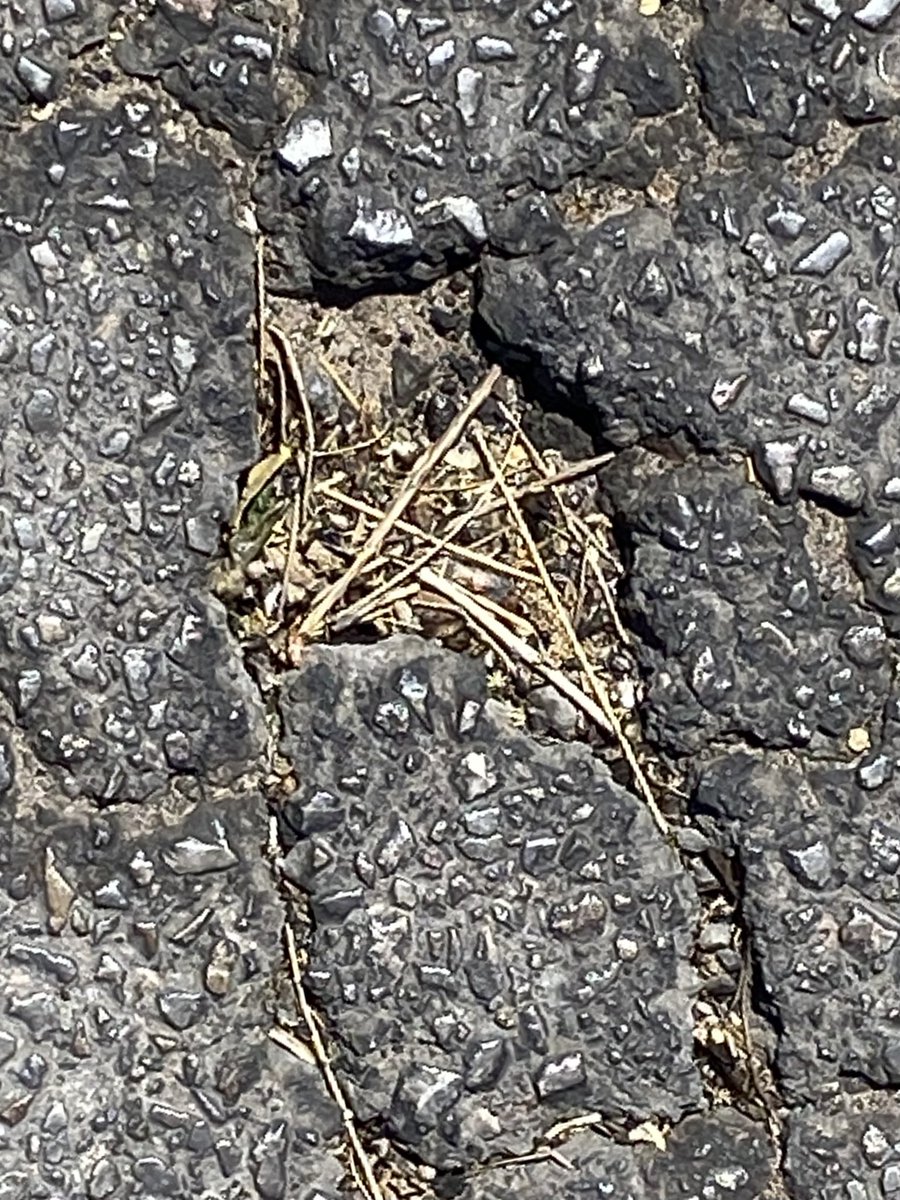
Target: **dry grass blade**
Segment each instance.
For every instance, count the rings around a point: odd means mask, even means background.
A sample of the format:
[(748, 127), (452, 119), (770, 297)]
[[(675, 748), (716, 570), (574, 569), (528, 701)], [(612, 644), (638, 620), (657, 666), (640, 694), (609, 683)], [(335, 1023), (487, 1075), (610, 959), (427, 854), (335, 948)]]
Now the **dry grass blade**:
[(287, 368), (287, 374), (293, 387), (299, 402), (304, 428), (304, 444), (303, 448), (304, 462), (301, 507), (302, 520), (304, 525), (308, 517), (309, 505), (312, 488), (315, 454), (315, 424), (299, 365), (289, 336), (277, 326), (271, 323), (268, 327), (268, 332), (283, 358)]
[[(658, 828), (668, 839), (671, 835), (670, 826), (658, 806), (651, 786), (630, 742), (627, 738), (607, 692), (588, 664), (586, 674), (593, 691), (629, 767), (635, 786), (645, 803)], [(512, 501), (514, 518), (518, 512), (517, 526), (523, 534), (539, 572), (545, 577), (550, 591), (557, 598), (554, 606), (561, 615), (568, 634), (571, 624), (528, 530), (517, 504), (510, 494), (504, 478), (500, 485), (505, 497)], [(535, 448), (520, 430), (520, 435), (530, 457), (538, 469), (546, 471), (544, 464)], [(479, 444), (493, 463), (493, 458), (482, 440)], [(515, 420), (504, 406), (504, 412), (508, 419)], [(584, 668), (583, 651), (583, 647), (578, 657)], [(577, 641), (577, 636), (572, 628), (570, 636)], [(565, 506), (559, 501), (565, 515)], [(494, 462), (493, 470), (498, 470)]]
[(240, 525), (243, 517), (250, 504), (275, 477), (291, 457), (291, 448), (282, 444), (277, 451), (267, 455), (253, 466), (248, 474), (247, 481), (239, 498), (232, 520), (232, 528), (237, 529)]
[[(488, 556), (466, 552), (466, 548), (459, 546), (451, 540), (477, 513), (477, 507), (474, 513), (461, 513), (442, 537), (425, 533), (414, 526), (405, 526), (412, 532), (432, 544), (417, 559), (403, 567), (397, 575), (392, 576), (352, 605), (336, 619), (333, 625), (334, 632), (341, 632), (360, 620), (362, 614), (370, 611), (373, 604), (407, 579), (415, 577), (421, 569), (444, 551), (464, 560), (473, 561), (482, 567), (507, 574), (515, 573), (516, 577), (528, 582), (537, 579), (525, 572), (520, 572)], [(377, 508), (374, 513), (379, 516)]]
[(590, 1112), (576, 1117), (563, 1120), (556, 1123), (543, 1134), (542, 1141), (553, 1142), (566, 1137), (573, 1131), (584, 1128), (596, 1128), (604, 1131), (607, 1122), (603, 1114), (599, 1112)]
[(384, 429), (368, 438), (359, 442), (330, 448), (324, 447), (316, 450), (315, 457), (320, 460), (325, 458), (346, 457), (378, 445), (387, 435), (390, 431), (390, 426), (386, 425)]
[(288, 544), (283, 571), (277, 616), (279, 625), (283, 622), (285, 609), (287, 602), (291, 568), (295, 558), (301, 521), (302, 505), (301, 497), (298, 492), (293, 499)]
[[(606, 454), (575, 464), (558, 472), (551, 472), (531, 441), (521, 428), (520, 422), (501, 401), (500, 407), (506, 419), (513, 424), (534, 468), (544, 477), (543, 484), (536, 487), (539, 492), (550, 491), (567, 526), (590, 544), (593, 553), (589, 555), (589, 562), (618, 636), (626, 646), (630, 640), (621, 622), (611, 590), (600, 565), (599, 556), (602, 545), (595, 532), (589, 528), (582, 518), (566, 505), (556, 489), (558, 485), (572, 482), (612, 460), (613, 454)], [(514, 493), (517, 500), (522, 498), (521, 493)]]
[(564, 605), (525, 520), (520, 507), (509, 486), (485, 439), (479, 430), (474, 430), (473, 438), (504, 499), (517, 530), (528, 549), (554, 613), (571, 645), (578, 662), (596, 697), (602, 704), (606, 694), (589, 661)]
[(257, 359), (256, 364), (258, 397), (262, 397), (264, 389), (264, 374), (267, 321), (267, 299), (266, 294), (264, 257), (265, 245), (263, 237), (257, 232), (255, 249), (256, 287), (257, 309)]
[(301, 1061), (313, 1066), (317, 1065), (316, 1059), (311, 1047), (290, 1031), (280, 1026), (275, 1026), (268, 1032), (269, 1039), (282, 1047)]
[[(457, 602), (435, 592), (422, 590), (415, 601), (417, 609), (428, 610), (455, 617), (458, 622), (463, 615)], [(486, 626), (474, 626), (480, 640), (493, 651), (498, 662), (502, 664), (504, 670), (510, 675), (515, 671), (515, 658), (505, 647), (504, 643), (493, 637)]]
[[(354, 613), (352, 623), (357, 623), (363, 621), (374, 621), (380, 616), (387, 614), (395, 604), (401, 601), (406, 601), (418, 595), (421, 591), (419, 583), (415, 582), (404, 586), (395, 587), (391, 586), (385, 589), (385, 585), (362, 597), (354, 607)], [(338, 621), (335, 625), (336, 632), (345, 627)]]
[(285, 924), (284, 933), (293, 988), (298, 1008), (309, 1032), (310, 1043), (318, 1066), (329, 1092), (341, 1113), (342, 1120), (356, 1165), (370, 1200), (385, 1200), (384, 1194), (375, 1176), (372, 1164), (359, 1137), (352, 1111), (347, 1102), (333, 1069), (313, 1011), (304, 990), (294, 935), (290, 925)]
[[(511, 629), (517, 636), (525, 639), (532, 638), (537, 638), (537, 631), (531, 621), (512, 610), (505, 607), (486, 595), (480, 593), (477, 598), (486, 611), (496, 617)], [(424, 564), (418, 562), (411, 565), (389, 581), (392, 585), (403, 577), (407, 577), (413, 565), (420, 576)], [(404, 561), (398, 556), (396, 562)]]
[[(595, 471), (613, 458), (613, 454), (604, 454), (572, 464), (557, 472), (548, 472), (548, 468), (539, 457), (536, 466), (544, 478), (537, 481), (512, 489), (512, 493), (517, 500), (544, 494), (559, 486), (574, 482)], [(487, 515), (504, 507), (506, 502), (501, 498), (494, 502), (485, 509), (483, 515)], [(501, 404), (501, 408), (507, 418), (514, 422), (514, 426), (518, 429), (518, 422), (512, 418), (506, 406)], [(531, 444), (522, 437), (523, 444), (527, 447)]]
[(606, 733), (614, 732), (607, 716), (595, 701), (561, 671), (547, 663), (542, 654), (525, 640), (510, 632), (502, 622), (490, 612), (482, 602), (468, 591), (426, 567), (419, 574), (421, 583), (450, 601), (459, 611), (469, 618), (494, 641), (500, 643), (513, 658), (517, 658), (541, 676), (580, 709)]
[(600, 563), (600, 542), (595, 531), (590, 528), (578, 514), (568, 513), (565, 518), (570, 527), (584, 539), (585, 547), (585, 563), (590, 569), (599, 587), (617, 636), (624, 645), (628, 645), (631, 639), (621, 622), (613, 594)]
[(405, 485), (373, 530), (349, 567), (341, 576), (322, 591), (295, 632), (296, 639), (301, 643), (317, 635), (334, 606), (339, 603), (360, 573), (379, 552), (389, 534), (415, 498), (424, 480), (461, 436), (469, 422), (490, 393), (500, 374), (500, 367), (494, 367), (474, 390), (470, 398), (437, 441), (422, 454), (413, 468)]

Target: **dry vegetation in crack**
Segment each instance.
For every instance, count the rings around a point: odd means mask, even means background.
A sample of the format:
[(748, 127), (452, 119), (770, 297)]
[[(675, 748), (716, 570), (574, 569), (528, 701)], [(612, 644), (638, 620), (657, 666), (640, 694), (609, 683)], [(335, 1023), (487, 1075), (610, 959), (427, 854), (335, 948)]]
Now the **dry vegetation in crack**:
[[(232, 521), (227, 558), (219, 570), (218, 591), (228, 601), (245, 648), (261, 650), (273, 674), (301, 663), (305, 648), (318, 641), (372, 640), (400, 632), (422, 634), (486, 659), (494, 692), (524, 724), (534, 715), (538, 696), (549, 717), (538, 732), (590, 741), (641, 797), (661, 831), (678, 845), (683, 793), (643, 745), (634, 712), (640, 689), (627, 632), (617, 613), (615, 591), (621, 569), (608, 525), (597, 504), (598, 473), (609, 455), (587, 455), (572, 461), (555, 449), (539, 450), (526, 431), (529, 406), (517, 382), (483, 363), (472, 387), (459, 389), (439, 428), (385, 401), (382, 384), (354, 367), (343, 325), (355, 316), (266, 297), (260, 252), (258, 373), (263, 457), (248, 473)], [(711, 1104), (740, 1104), (777, 1131), (769, 1081), (753, 1043), (750, 972), (732, 898), (714, 880), (704, 898), (703, 927), (727, 927), (730, 949), (742, 959), (736, 989), (718, 991), (714, 966), (697, 944), (698, 994), (695, 1037)], [(304, 950), (290, 942), (288, 960), (298, 1004), (298, 1034), (275, 1030), (296, 1053), (316, 1060), (344, 1115), (350, 1176), (369, 1199), (430, 1193), (428, 1183), (391, 1151), (358, 1131), (329, 1064), (327, 1042), (303, 989)], [(609, 1134), (595, 1113), (546, 1133), (528, 1159), (561, 1158), (570, 1129), (589, 1125)], [(630, 1139), (665, 1144), (665, 1127), (631, 1130)], [(323, 386), (338, 405), (322, 404)]]
[[(217, 588), (239, 614), (239, 631), (245, 643), (263, 638), (281, 666), (297, 664), (305, 646), (314, 640), (362, 640), (405, 631), (433, 636), (454, 649), (479, 649), (493, 668), (497, 692), (521, 713), (523, 695), (536, 684), (557, 694), (557, 733), (598, 738), (626, 761), (635, 785), (664, 831), (668, 827), (655, 795), (666, 784), (652, 781), (625, 731), (635, 702), (628, 638), (616, 611), (613, 589), (619, 566), (610, 546), (608, 524), (595, 508), (596, 473), (609, 456), (592, 456), (573, 463), (554, 450), (539, 452), (523, 428), (527, 406), (517, 385), (493, 367), (458, 405), (437, 437), (383, 408), (374, 393), (354, 391), (328, 353), (333, 318), (325, 314), (303, 346), (267, 309), (259, 349), (265, 456), (250, 470), (232, 521), (228, 559), (219, 572)], [(329, 380), (351, 412), (355, 436), (349, 437), (343, 420), (322, 429), (308, 394), (311, 369)]]

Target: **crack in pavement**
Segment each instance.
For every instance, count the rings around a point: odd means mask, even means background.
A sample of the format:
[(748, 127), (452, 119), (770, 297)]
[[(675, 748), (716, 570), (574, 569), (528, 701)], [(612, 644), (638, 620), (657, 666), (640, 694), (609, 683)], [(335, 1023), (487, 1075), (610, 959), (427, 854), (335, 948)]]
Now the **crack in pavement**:
[[(318, 682), (279, 732), (271, 729), (207, 579), (241, 474), (255, 460), (250, 239), (233, 209), (252, 195), (279, 290), (348, 301), (374, 289), (418, 288), (458, 263), (481, 262), (477, 311), (494, 353), (537, 370), (558, 404), (583, 412), (618, 453), (602, 484), (630, 543), (623, 607), (641, 636), (644, 734), (677, 769), (689, 758), (689, 829), (741, 864), (742, 995), (774, 1022), (778, 1114), (784, 1109), (783, 1182), (798, 1199), (821, 1187), (890, 1195), (900, 1187), (894, 997), (900, 836), (895, 826), (897, 553), (894, 398), (896, 97), (888, 60), (895, 6), (743, 2), (738, 18), (711, 0), (687, 23), (678, 56), (637, 11), (549, 2), (482, 15), (431, 0), (412, 13), (339, 0), (296, 21), (270, 4), (186, 0), (139, 9), (19, 0), (1, 10), (0, 106), (8, 172), (0, 209), (0, 550), (0, 876), (0, 936), (6, 993), (0, 1035), (0, 1150), (6, 1195), (288, 1195), (299, 1181), (326, 1196), (342, 1184), (333, 1149), (342, 1123), (311, 1065), (266, 1039), (268, 1020), (285, 1017), (278, 933), (286, 907), (261, 853), (268, 821), (254, 766), (276, 738), (288, 746), (300, 787), (277, 806), (285, 863), (313, 910), (307, 983), (329, 1025), (337, 1065), (356, 1112), (471, 1197), (565, 1191), (553, 1161), (476, 1172), (498, 1144), (524, 1150), (549, 1126), (543, 1112), (600, 1110), (626, 1130), (653, 1112), (673, 1123), (666, 1154), (583, 1131), (567, 1143), (572, 1178), (665, 1196), (669, 1178), (710, 1195), (766, 1195), (772, 1152), (761, 1127), (729, 1108), (691, 1114), (702, 1101), (688, 1002), (696, 900), (684, 865), (642, 828), (640, 810), (588, 752), (514, 736), (489, 706), (462, 732), (445, 692), (473, 669), (428, 647), (317, 651), (281, 688), (280, 707), (309, 671)], [(665, 212), (649, 203), (577, 231), (547, 195), (579, 177), (664, 189), (665, 174), (689, 181)], [(711, 179), (712, 155), (678, 155), (699, 109), (733, 168)], [(824, 170), (808, 152), (830, 126), (872, 120)], [(796, 497), (833, 509), (848, 545), (822, 549)], [(346, 766), (363, 746), (381, 777), (378, 793)], [(597, 812), (577, 817), (565, 778), (574, 770)], [(649, 470), (635, 443), (688, 459)], [(720, 458), (748, 455), (746, 480)], [(851, 561), (866, 597), (841, 579)], [(157, 82), (123, 83), (120, 68)]]

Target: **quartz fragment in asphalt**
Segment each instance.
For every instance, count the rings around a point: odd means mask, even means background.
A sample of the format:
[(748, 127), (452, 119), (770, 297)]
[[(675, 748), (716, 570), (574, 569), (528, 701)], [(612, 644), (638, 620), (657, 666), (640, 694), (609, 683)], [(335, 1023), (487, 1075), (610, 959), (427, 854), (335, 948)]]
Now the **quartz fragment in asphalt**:
[(601, 437), (618, 448), (651, 438), (687, 438), (706, 451), (749, 453), (764, 484), (785, 504), (805, 494), (853, 519), (849, 549), (873, 602), (900, 625), (900, 524), (894, 448), (900, 434), (895, 381), (900, 349), (896, 296), (900, 294), (900, 259), (894, 247), (898, 232), (898, 192), (894, 165), (900, 158), (900, 146), (889, 132), (865, 130), (840, 164), (818, 180), (801, 186), (773, 170), (753, 169), (682, 188), (674, 215), (642, 207), (610, 218), (570, 241), (560, 240), (526, 259), (485, 259), (479, 310), (492, 341), (548, 395), (589, 417)]
[(699, 1079), (691, 1058), (690, 954), (695, 913), (694, 889), (645, 810), (584, 747), (543, 746), (514, 729), (486, 699), (483, 667), (413, 638), (395, 638), (376, 646), (313, 648), (283, 688), (284, 750), (294, 764), (300, 787), (280, 815), (289, 855), (285, 866), (308, 890), (315, 926), (306, 981), (332, 1031), (336, 1068), (361, 1121), (373, 1120), (417, 1156), (443, 1170), (529, 1149), (533, 1138), (555, 1121), (585, 1111), (676, 1118), (700, 1102)]
[(251, 334), (253, 247), (234, 222), (229, 191), (212, 163), (168, 140), (152, 108), (134, 99), (107, 113), (62, 111), (24, 134), (5, 136), (7, 174), (0, 203), (3, 228), (0, 405), (6, 414), (0, 454), (0, 687), (35, 753), (54, 768), (65, 795), (87, 795), (102, 804), (160, 793), (172, 773), (226, 780), (251, 769), (263, 737), (259, 701), (228, 633), (224, 613), (208, 596), (209, 557), (234, 506), (237, 477), (257, 454)]
[[(874, 788), (860, 786), (859, 765), (806, 761), (787, 755), (738, 753), (718, 759), (702, 775), (694, 799), (694, 813), (712, 817), (721, 847), (738, 859), (742, 880), (742, 911), (758, 966), (763, 1006), (778, 1030), (777, 1067), (785, 1094), (792, 1100), (817, 1101), (832, 1094), (838, 1081), (853, 1079), (873, 1087), (894, 1088), (900, 1083), (900, 1055), (897, 1048), (896, 1015), (900, 1002), (900, 906), (895, 885), (900, 859), (897, 786), (890, 777)], [(874, 752), (895, 759), (900, 750), (896, 700), (887, 707), (885, 744)]]
[[(267, 814), (261, 798), (245, 794), (226, 802), (197, 804), (176, 821), (158, 811), (150, 820), (142, 808), (86, 818), (43, 810), (40, 828), (19, 818), (13, 835), (0, 843), (0, 956), (4, 1012), (0, 1041), (0, 1193), (12, 1197), (53, 1196), (113, 1198), (136, 1194), (258, 1197), (267, 1200), (337, 1195), (342, 1171), (332, 1149), (342, 1124), (315, 1067), (280, 1048), (267, 1036), (275, 1020), (273, 979), (280, 962), (281, 904), (259, 849), (266, 836)], [(185, 845), (227, 843), (232, 855), (198, 874), (172, 869)], [(62, 920), (54, 918), (54, 876), (65, 881), (70, 893)], [(113, 884), (122, 902), (111, 912), (95, 898)]]
[(801, 513), (777, 505), (739, 469), (702, 463), (674, 468), (649, 454), (629, 452), (609, 468), (604, 478), (628, 569), (622, 592), (622, 613), (640, 638), (639, 658), (649, 677), (642, 712), (646, 733), (666, 750), (677, 755), (703, 753), (711, 740), (736, 737), (768, 746), (844, 750), (850, 729), (878, 722), (890, 692), (891, 664), (888, 638), (879, 616), (866, 610), (832, 572), (825, 587), (820, 582), (820, 569), (807, 548), (809, 529)]
[[(648, 151), (640, 122), (676, 109), (685, 98), (681, 70), (669, 48), (633, 8), (613, 0), (525, 5), (464, 5), (434, 0), (408, 8), (377, 8), (362, 0), (310, 5), (287, 69), (298, 63), (307, 97), (274, 138), (274, 151), (264, 163), (258, 186), (259, 216), (270, 249), (269, 280), (279, 290), (306, 291), (312, 284), (353, 292), (423, 283), (473, 259), (497, 232), (498, 244), (527, 243), (540, 236), (540, 213), (523, 203), (560, 188), (571, 177), (594, 170), (627, 174)], [(210, 102), (210, 119), (222, 123), (223, 102)]]
[(769, 1192), (775, 1166), (766, 1131), (734, 1110), (720, 1108), (711, 1113), (686, 1117), (668, 1134), (664, 1151), (648, 1145), (622, 1145), (590, 1132), (580, 1132), (563, 1143), (558, 1153), (569, 1169), (550, 1159), (490, 1170), (473, 1178), (462, 1194), (462, 1200), (511, 1200), (515, 1197), (527, 1197), (531, 1200), (575, 1200), (603, 1196), (635, 1200), (678, 1200), (689, 1197), (702, 1197), (706, 1200), (762, 1200)]

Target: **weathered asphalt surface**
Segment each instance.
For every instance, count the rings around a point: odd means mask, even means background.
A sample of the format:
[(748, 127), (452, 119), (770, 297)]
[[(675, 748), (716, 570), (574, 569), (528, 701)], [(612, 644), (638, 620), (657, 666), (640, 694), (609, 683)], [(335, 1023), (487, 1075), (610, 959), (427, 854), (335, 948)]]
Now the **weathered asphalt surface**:
[[(133, 8), (97, 0), (8, 0), (0, 6), (0, 1198), (319, 1197), (347, 1195), (339, 1113), (315, 1070), (267, 1038), (275, 1021), (292, 1024), (280, 939), (286, 908), (266, 855), (271, 816), (259, 787), (273, 736), (302, 783), (275, 815), (285, 877), (310, 898), (308, 989), (326, 1023), (338, 1075), (363, 1130), (428, 1168), (437, 1192), (468, 1196), (890, 1200), (900, 1194), (900, 800), (896, 646), (900, 598), (898, 134), (900, 17), (892, 0), (682, 0), (652, 19), (611, 0), (309, 4), (305, 17), (276, 3), (189, 0)], [(641, 716), (649, 743), (688, 779), (686, 854), (669, 847), (640, 803), (584, 747), (538, 742), (505, 722), (474, 663), (416, 639), (316, 651), (281, 685), (277, 736), (206, 580), (242, 471), (255, 460), (254, 245), (238, 215), (240, 175), (269, 246), (268, 278), (282, 292), (348, 301), (478, 266), (476, 328), (486, 349), (552, 405), (576, 413), (617, 456), (601, 483), (627, 571), (621, 599), (648, 682)], [(707, 1098), (693, 1039), (699, 860), (730, 861), (753, 966), (753, 1008), (770, 1033), (783, 1134), (776, 1147), (762, 1118)], [(553, 196), (575, 178), (626, 191), (629, 209), (582, 227)], [(565, 1144), (569, 1171), (550, 1159), (482, 1172), (484, 1164), (527, 1151), (553, 1123), (592, 1112), (602, 1121)], [(667, 1150), (628, 1141), (628, 1130), (653, 1119), (672, 1125)], [(672, 204), (649, 202), (644, 188), (664, 172), (684, 183)]]

